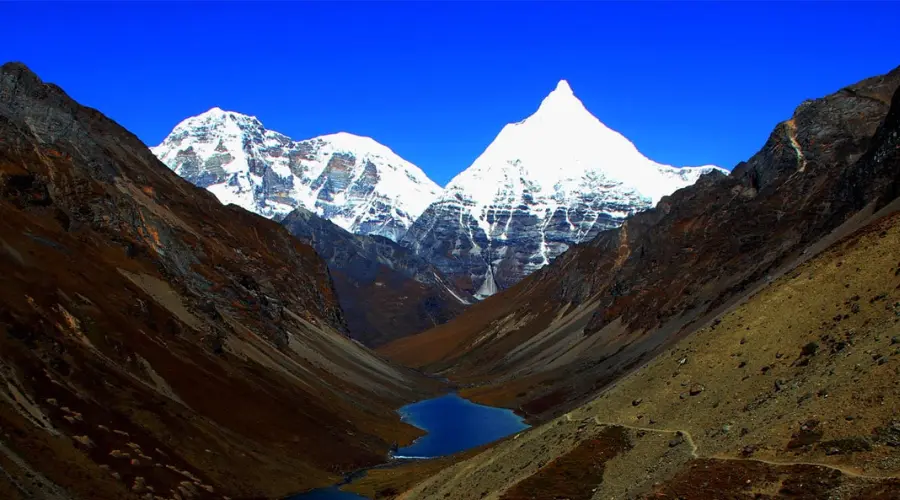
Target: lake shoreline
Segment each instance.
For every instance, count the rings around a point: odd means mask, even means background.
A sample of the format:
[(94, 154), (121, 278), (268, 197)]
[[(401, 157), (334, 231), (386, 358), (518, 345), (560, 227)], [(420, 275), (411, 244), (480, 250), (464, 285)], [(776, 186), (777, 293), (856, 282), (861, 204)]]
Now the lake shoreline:
[(365, 499), (365, 497), (340, 489), (365, 477), (369, 471), (389, 469), (412, 463), (439, 459), (462, 453), (500, 440), (529, 428), (524, 418), (511, 409), (482, 405), (471, 401), (452, 391), (439, 396), (408, 404), (396, 410), (403, 422), (423, 430), (425, 434), (406, 446), (390, 450), (385, 463), (358, 469), (343, 475), (343, 480), (325, 488), (315, 488), (288, 496), (285, 500)]

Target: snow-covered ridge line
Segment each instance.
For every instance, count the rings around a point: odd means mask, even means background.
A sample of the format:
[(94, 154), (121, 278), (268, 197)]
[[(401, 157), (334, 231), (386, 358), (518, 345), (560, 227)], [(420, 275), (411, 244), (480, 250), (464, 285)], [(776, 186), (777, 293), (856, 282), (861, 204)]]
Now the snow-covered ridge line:
[(182, 120), (162, 143), (150, 150), (176, 173), (197, 185), (208, 189), (224, 203), (233, 203), (261, 215), (278, 219), (301, 206), (351, 232), (386, 236), (396, 241), (442, 191), (422, 170), (371, 138), (342, 132), (296, 141), (285, 135), (265, 128), (258, 118), (215, 107), (202, 114)]

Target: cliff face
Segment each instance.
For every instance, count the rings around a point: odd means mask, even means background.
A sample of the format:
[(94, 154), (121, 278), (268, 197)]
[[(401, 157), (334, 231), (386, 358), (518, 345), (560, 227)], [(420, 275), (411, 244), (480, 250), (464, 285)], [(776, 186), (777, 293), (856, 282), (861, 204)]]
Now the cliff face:
[(413, 437), (417, 431), (399, 422), (392, 408), (423, 395), (416, 375), (388, 364), (345, 336), (346, 325), (324, 260), (276, 223), (221, 203), (211, 194), (184, 181), (158, 161), (138, 139), (95, 110), (80, 106), (57, 87), (42, 82), (22, 64), (7, 64), (0, 68), (0, 373), (0, 426), (3, 430), (0, 461), (9, 481), (0, 482), (5, 497), (30, 497), (42, 490), (58, 497), (127, 498), (151, 493), (168, 497), (275, 496), (331, 482), (337, 473), (381, 460), (391, 443)]
[(602, 232), (588, 243), (574, 247), (512, 289), (471, 308), (449, 324), (384, 347), (383, 352), (405, 363), (443, 372), (480, 386), (469, 393), (480, 400), (517, 406), (531, 414), (544, 415), (575, 403), (651, 357), (659, 348), (677, 340), (820, 249), (822, 239), (838, 227), (851, 227), (857, 219), (888, 203), (897, 195), (896, 132), (896, 111), (888, 115), (892, 96), (900, 83), (900, 69), (885, 75), (865, 80), (826, 97), (802, 103), (791, 118), (777, 126), (759, 152), (727, 176), (715, 172), (704, 175), (693, 185), (662, 198), (654, 209), (629, 217), (620, 228)]

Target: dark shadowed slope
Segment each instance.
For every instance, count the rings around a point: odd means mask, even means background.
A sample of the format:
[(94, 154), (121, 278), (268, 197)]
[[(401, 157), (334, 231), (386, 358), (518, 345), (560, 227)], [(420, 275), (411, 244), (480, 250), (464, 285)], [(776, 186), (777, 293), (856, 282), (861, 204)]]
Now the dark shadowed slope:
[(803, 102), (790, 119), (778, 125), (759, 152), (728, 175), (711, 174), (661, 200), (655, 209), (630, 217), (621, 228), (604, 232), (591, 242), (572, 249), (512, 289), (474, 306), (448, 324), (383, 347), (383, 352), (404, 363), (436, 371), (478, 386), (467, 393), (480, 401), (505, 404), (541, 417), (576, 403), (647, 360), (662, 347), (707, 323), (758, 287), (766, 284), (822, 247), (818, 242), (838, 227), (853, 227), (861, 218), (897, 196), (897, 161), (876, 151), (896, 132), (896, 117), (872, 140), (889, 111), (891, 98), (900, 83), (900, 69), (885, 75), (865, 80), (824, 98)]
[(421, 377), (386, 363), (344, 335), (345, 325), (324, 260), (276, 223), (220, 203), (211, 194), (184, 181), (159, 162), (137, 138), (95, 110), (80, 106), (57, 87), (42, 82), (21, 63), (0, 67), (0, 433), (0, 496), (7, 498), (131, 498), (151, 493), (165, 498), (275, 496), (331, 482), (337, 473), (382, 460), (392, 441), (405, 441), (419, 432), (399, 422), (392, 409), (427, 393)]
[(339, 302), (343, 310), (351, 336), (370, 346), (378, 346), (393, 340), (421, 332), (452, 319), (475, 299), (457, 288), (434, 267), (408, 249), (384, 237), (373, 235), (355, 235), (303, 208), (297, 208), (281, 221), (291, 234), (308, 243), (325, 259), (332, 275)]

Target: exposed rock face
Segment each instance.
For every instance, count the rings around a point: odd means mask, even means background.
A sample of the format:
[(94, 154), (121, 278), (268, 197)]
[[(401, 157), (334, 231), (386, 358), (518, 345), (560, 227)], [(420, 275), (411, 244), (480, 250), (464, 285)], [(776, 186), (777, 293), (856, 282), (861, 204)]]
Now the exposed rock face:
[(532, 272), (546, 265), (571, 245), (591, 240), (601, 231), (619, 226), (628, 215), (650, 208), (661, 196), (693, 183), (703, 173), (722, 170), (716, 167), (676, 168), (656, 163), (646, 158), (622, 135), (608, 128), (587, 111), (563, 80), (542, 103), (537, 112), (522, 122), (507, 125), (494, 141), (472, 165), (449, 183), (444, 192), (419, 218), (401, 241), (433, 263), (460, 286), (482, 297), (510, 287)]
[(22, 64), (0, 66), (0, 429), (1, 497), (10, 483), (21, 497), (130, 498), (132, 488), (171, 498), (188, 490), (197, 498), (274, 497), (332, 482), (340, 472), (381, 461), (391, 442), (410, 438), (418, 432), (398, 420), (393, 408), (428, 393), (418, 388), (419, 376), (384, 362), (343, 334), (346, 327), (325, 262), (308, 246), (294, 239), (282, 226), (234, 206), (223, 206), (213, 195), (184, 181), (158, 161), (142, 142), (97, 111), (80, 106), (56, 86), (42, 82)]
[(171, 169), (197, 186), (210, 190), (225, 204), (232, 203), (264, 216), (279, 219), (297, 207), (303, 207), (353, 233), (382, 235), (396, 241), (441, 191), (421, 170), (370, 138), (340, 133), (299, 141), (265, 128), (257, 118), (214, 108), (207, 112), (182, 121), (160, 145), (150, 149)]
[(372, 235), (354, 235), (302, 208), (298, 208), (283, 219), (282, 224), (295, 236), (311, 245), (327, 262), (332, 275), (340, 304), (345, 314), (351, 336), (368, 345), (377, 346), (392, 340), (420, 332), (449, 320), (461, 312), (474, 299), (458, 289), (434, 267), (408, 249), (384, 237)]
[(760, 151), (726, 176), (714, 171), (704, 175), (693, 185), (662, 198), (655, 208), (629, 217), (620, 228), (602, 232), (588, 243), (573, 248), (507, 292), (476, 305), (446, 325), (386, 346), (383, 351), (409, 364), (447, 372), (461, 379), (492, 383), (472, 393), (486, 401), (517, 406), (534, 415), (547, 415), (594, 393), (644, 361), (663, 346), (687, 334), (821, 249), (829, 240), (823, 238), (840, 226), (852, 227), (872, 211), (890, 203), (898, 194), (897, 108), (887, 114), (900, 81), (899, 68), (883, 76), (868, 79), (823, 98), (801, 103), (790, 120), (778, 125)]

